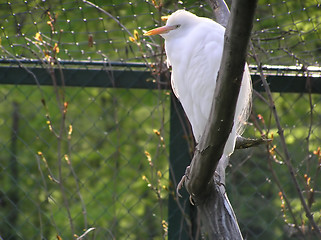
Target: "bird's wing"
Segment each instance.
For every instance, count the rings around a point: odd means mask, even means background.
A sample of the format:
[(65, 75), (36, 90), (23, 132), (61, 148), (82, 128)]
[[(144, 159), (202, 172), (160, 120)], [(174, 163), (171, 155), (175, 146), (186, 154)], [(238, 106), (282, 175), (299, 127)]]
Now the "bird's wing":
[(171, 84), (174, 95), (179, 99), (180, 99), (179, 96), (175, 83), (174, 76), (174, 74), (172, 74), (171, 77)]
[[(179, 99), (192, 126), (194, 136), (196, 141), (198, 142), (204, 131), (208, 120), (213, 99), (214, 92), (216, 84), (216, 80), (222, 56), (224, 40), (224, 28), (217, 24), (205, 24), (201, 24), (182, 39), (171, 40), (171, 42), (164, 42), (168, 60), (172, 65), (172, 71), (171, 82), (174, 94)], [(246, 66), (238, 102), (236, 107), (235, 124), (233, 128), (224, 150), (225, 154), (229, 155), (233, 152), (236, 136), (241, 133), (249, 112), (249, 105), (251, 93), (250, 78), (247, 66)]]
[[(171, 74), (171, 84), (173, 92), (177, 99), (178, 98), (179, 100), (179, 96), (176, 85), (175, 84), (174, 76), (175, 75)], [(170, 60), (168, 56), (166, 60), (167, 64), (167, 67), (170, 68), (172, 66)]]
[[(176, 96), (178, 96), (186, 113), (192, 126), (194, 136), (197, 142), (198, 142), (205, 128), (209, 115), (215, 87), (217, 74), (219, 68), (223, 47), (223, 41), (224, 29), (219, 29), (219, 32), (211, 26), (200, 26), (188, 34), (184, 40), (184, 42), (176, 42), (175, 49), (172, 44), (167, 46), (167, 50), (172, 50), (168, 56), (172, 64), (172, 86)], [(184, 58), (180, 57), (184, 53)], [(179, 60), (176, 56), (180, 56)]]
[(251, 111), (252, 101), (252, 83), (250, 74), (248, 64), (245, 64), (244, 72), (243, 76), (242, 83), (239, 94), (238, 101), (236, 106), (235, 117), (237, 117), (236, 124), (236, 129), (237, 135), (241, 135), (244, 131), (247, 121), (248, 118)]

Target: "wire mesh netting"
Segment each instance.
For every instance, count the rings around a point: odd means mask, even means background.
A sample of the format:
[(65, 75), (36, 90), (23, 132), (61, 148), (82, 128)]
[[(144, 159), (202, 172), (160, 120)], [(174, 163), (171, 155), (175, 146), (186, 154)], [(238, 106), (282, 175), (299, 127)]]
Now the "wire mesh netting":
[[(70, 236), (72, 222), (76, 232), (80, 233), (89, 226), (100, 226), (95, 234), (98, 239), (112, 238), (116, 236), (126, 239), (136, 238), (137, 235), (148, 237), (160, 234), (161, 219), (166, 219), (166, 211), (160, 212), (165, 197), (163, 191), (158, 200), (155, 194), (148, 190), (146, 182), (142, 180), (143, 174), (156, 187), (164, 185), (168, 176), (167, 161), (149, 162), (144, 154), (145, 150), (152, 156), (162, 159), (168, 159), (168, 154), (163, 142), (152, 130), (161, 128), (162, 135), (168, 136), (168, 114), (163, 109), (168, 106), (168, 97), (165, 92), (158, 93), (153, 91), (135, 90), (77, 89), (69, 88), (64, 90), (69, 103), (65, 121), (66, 127), (62, 128), (62, 117), (57, 106), (55, 95), (51, 88), (42, 87), (48, 111), (44, 109), (40, 101), (44, 97), (33, 87), (6, 87), (2, 88), (3, 104), (9, 104), (1, 110), (2, 128), (1, 194), (1, 233), (4, 239), (24, 239), (35, 238), (41, 235), (47, 239), (54, 239), (55, 234)], [(155, 230), (151, 231), (142, 226), (147, 225)], [(163, 121), (163, 128), (158, 124)]]
[[(143, 31), (162, 25), (161, 16), (169, 14), (177, 9), (184, 8), (198, 15), (213, 18), (213, 12), (204, 1), (98, 1), (35, 0), (31, 1), (0, 1), (1, 48), (0, 71), (1, 90), (0, 121), (1, 134), (0, 189), (0, 236), (4, 239), (58, 239), (69, 239), (85, 234), (87, 239), (167, 239), (168, 227), (180, 236), (183, 224), (168, 225), (168, 219), (178, 210), (168, 209), (168, 198), (174, 195), (169, 177), (170, 107), (171, 96), (162, 40), (158, 37), (142, 37)], [(248, 60), (250, 64), (257, 64), (251, 56), (256, 55), (262, 65), (269, 65), (266, 76), (293, 77), (279, 87), (273, 95), (301, 191), (318, 225), (320, 225), (320, 172), (321, 98), (310, 81), (320, 77), (321, 27), (320, 4), (319, 0), (293, 1), (260, 0), (258, 6), (252, 36), (253, 48), (250, 52)], [(282, 142), (265, 93), (254, 92), (253, 109), (245, 135), (252, 137), (268, 136), (273, 138), (272, 144), (236, 151), (231, 160), (226, 183), (227, 192), (237, 216), (243, 234), (246, 239), (287, 239), (300, 238), (300, 231), (293, 225), (300, 226), (307, 240), (311, 235), (310, 226), (285, 161), (286, 156), (282, 151)], [(289, 82), (296, 81), (297, 77), (305, 80), (301, 93), (294, 93)], [(79, 75), (64, 73), (68, 68), (83, 73)], [(123, 75), (126, 80), (123, 87), (119, 87), (117, 82)], [(42, 86), (43, 78), (49, 78), (50, 86)], [(254, 86), (260, 85), (259, 80), (254, 80)], [(146, 83), (153, 83), (148, 87), (141, 87)], [(191, 229), (190, 222), (186, 214), (186, 221)], [(152, 73), (146, 78), (144, 72)], [(24, 85), (30, 79), (29, 86)], [(185, 135), (183, 139), (192, 139)], [(38, 74), (39, 69), (45, 70)]]
[[(142, 55), (148, 55), (150, 45), (136, 46), (139, 41), (147, 42), (151, 39), (141, 39), (141, 32), (161, 24), (160, 16), (168, 14), (179, 8), (185, 8), (201, 16), (213, 17), (212, 11), (204, 3), (196, 1), (164, 1), (159, 1), (160, 7), (156, 8), (158, 1), (95, 1), (93, 6), (84, 1), (51, 1), (9, 1), (1, 3), (1, 15), (2, 45), (8, 49), (14, 55), (21, 58), (35, 58), (39, 45), (39, 38), (43, 39), (42, 46), (46, 46), (45, 50), (53, 50), (56, 43), (59, 48), (59, 58), (65, 60), (84, 59), (99, 60), (103, 59), (129, 61), (137, 60), (141, 61)], [(320, 3), (315, 0), (308, 1), (260, 1), (258, 6), (257, 15), (252, 38), (253, 43), (261, 53), (261, 58), (264, 63), (285, 65), (306, 64), (318, 65), (320, 61), (320, 33), (319, 29), (320, 21), (318, 14)], [(139, 38), (131, 42), (129, 38), (137, 29)]]
[[(304, 213), (294, 187), (293, 181), (289, 175), (287, 167), (285, 163), (285, 157), (282, 151), (282, 145), (277, 132), (276, 124), (265, 102), (256, 98), (253, 104), (252, 122), (256, 127), (248, 127), (247, 132), (248, 136), (259, 136), (255, 134), (266, 134), (273, 138), (273, 143), (269, 148), (261, 146), (250, 150), (238, 150), (238, 154), (232, 157), (230, 173), (228, 176), (229, 182), (227, 187), (229, 195), (244, 234), (249, 239), (266, 239), (271, 238), (294, 239), (299, 238), (297, 231), (292, 231), (293, 221), (288, 208), (287, 210), (281, 191), (287, 192), (289, 198), (295, 215), (303, 221), (304, 217)], [(274, 94), (274, 98), (284, 130), (286, 140), (293, 164), (302, 188), (305, 193), (310, 187), (318, 185), (319, 180), (318, 173), (318, 157), (315, 151), (320, 145), (320, 95), (314, 95), (310, 96), (314, 106), (309, 104), (310, 100), (306, 94), (281, 94)], [(315, 197), (316, 202), (311, 208), (316, 214), (316, 219), (320, 219), (319, 215), (320, 211), (320, 203), (317, 199), (318, 192)], [(310, 176), (313, 182), (312, 184), (307, 181)], [(305, 236), (307, 240), (312, 236)], [(270, 156), (265, 153), (268, 152)]]

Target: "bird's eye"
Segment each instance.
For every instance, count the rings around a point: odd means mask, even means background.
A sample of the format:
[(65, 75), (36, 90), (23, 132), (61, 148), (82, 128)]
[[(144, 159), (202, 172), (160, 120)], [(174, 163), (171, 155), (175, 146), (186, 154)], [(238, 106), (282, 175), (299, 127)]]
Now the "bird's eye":
[(182, 25), (179, 24), (177, 25), (175, 25), (175, 27), (176, 29), (180, 27)]

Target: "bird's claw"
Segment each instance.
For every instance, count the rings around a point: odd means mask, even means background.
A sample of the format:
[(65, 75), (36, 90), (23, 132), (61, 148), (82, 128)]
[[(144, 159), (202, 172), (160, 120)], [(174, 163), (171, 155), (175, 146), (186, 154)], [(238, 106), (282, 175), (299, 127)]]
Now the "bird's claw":
[[(182, 196), (179, 192), (179, 190), (183, 187), (184, 183), (187, 180), (185, 179), (190, 179), (188, 178), (190, 171), (190, 166), (187, 166), (186, 171), (185, 169), (185, 173), (182, 177), (177, 186), (176, 190), (177, 196), (181, 198)], [(191, 205), (195, 206), (194, 200), (193, 199), (191, 195), (189, 196), (189, 200), (191, 204)]]
[(186, 177), (186, 175), (183, 175), (177, 186), (176, 191), (177, 196), (181, 198), (182, 196), (179, 191), (181, 191), (179, 190), (183, 187)]
[(186, 171), (185, 169), (185, 173), (182, 177), (177, 186), (176, 190), (177, 196), (181, 198), (182, 196), (179, 191), (180, 191), (180, 190), (183, 186), (186, 179), (188, 179), (188, 176), (190, 172), (190, 166), (187, 166)]
[(189, 196), (189, 200), (191, 204), (191, 205), (195, 206), (194, 200), (193, 199), (191, 195)]

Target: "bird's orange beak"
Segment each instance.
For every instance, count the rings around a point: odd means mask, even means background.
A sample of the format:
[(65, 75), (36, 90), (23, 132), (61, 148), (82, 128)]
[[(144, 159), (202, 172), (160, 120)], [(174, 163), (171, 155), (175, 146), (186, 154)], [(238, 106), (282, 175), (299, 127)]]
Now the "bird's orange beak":
[(152, 35), (163, 34), (168, 32), (174, 29), (176, 29), (176, 27), (174, 26), (165, 26), (157, 28), (156, 28), (149, 31), (145, 33), (144, 32), (144, 36), (148, 36)]

